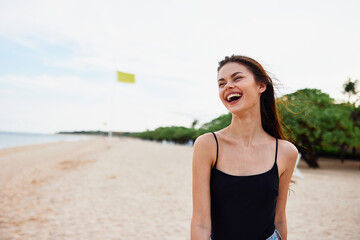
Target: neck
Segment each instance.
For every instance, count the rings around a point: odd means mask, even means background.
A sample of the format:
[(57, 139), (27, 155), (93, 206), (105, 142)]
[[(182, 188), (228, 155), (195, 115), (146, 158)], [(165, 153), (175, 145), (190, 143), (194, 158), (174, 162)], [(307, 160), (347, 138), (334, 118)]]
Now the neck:
[(232, 137), (237, 139), (246, 146), (254, 145), (255, 142), (258, 143), (263, 139), (264, 139), (264, 135), (267, 135), (262, 126), (261, 119), (261, 114), (259, 108), (258, 111), (248, 111), (244, 114), (232, 114), (232, 121), (227, 129), (226, 134)]

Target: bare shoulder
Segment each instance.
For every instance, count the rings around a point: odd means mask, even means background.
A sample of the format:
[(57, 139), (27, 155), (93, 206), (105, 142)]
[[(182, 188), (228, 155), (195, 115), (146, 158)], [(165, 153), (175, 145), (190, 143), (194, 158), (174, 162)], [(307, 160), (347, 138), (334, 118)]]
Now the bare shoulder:
[(292, 169), (294, 168), (298, 155), (298, 151), (295, 145), (288, 141), (279, 139), (278, 154), (278, 162), (283, 166), (280, 166), (284, 171), (289, 168)]
[(286, 140), (279, 139), (279, 151), (281, 151), (284, 156), (291, 158), (297, 157), (298, 153), (298, 151), (294, 144)]
[(214, 137), (212, 133), (206, 133), (197, 137), (194, 143), (194, 148), (201, 149), (211, 147), (215, 145), (216, 145), (216, 143)]
[(214, 156), (216, 156), (216, 142), (214, 137), (212, 133), (206, 133), (204, 134), (199, 136), (195, 141), (193, 149), (195, 159), (193, 160), (198, 159), (204, 161), (208, 161), (209, 163), (214, 162)]

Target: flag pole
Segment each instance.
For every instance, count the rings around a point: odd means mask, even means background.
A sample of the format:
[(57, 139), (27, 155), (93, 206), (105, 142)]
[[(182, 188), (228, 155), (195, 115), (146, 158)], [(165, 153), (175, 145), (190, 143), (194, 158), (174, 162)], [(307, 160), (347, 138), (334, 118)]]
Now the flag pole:
[[(116, 83), (119, 82), (131, 83), (135, 83), (135, 74), (126, 73), (118, 71), (117, 72), (117, 81), (114, 81), (111, 100), (110, 105), (110, 116), (108, 134), (108, 148), (112, 147), (111, 146), (112, 134), (112, 130), (113, 112), (114, 102), (116, 102), (117, 102), (116, 94)], [(115, 101), (114, 100), (114, 95), (115, 97)]]
[(113, 115), (113, 111), (114, 99), (116, 88), (116, 81), (114, 81), (112, 85), (112, 95), (110, 99), (110, 111), (108, 133), (108, 139), (107, 144), (109, 149), (111, 147), (112, 133), (112, 127)]

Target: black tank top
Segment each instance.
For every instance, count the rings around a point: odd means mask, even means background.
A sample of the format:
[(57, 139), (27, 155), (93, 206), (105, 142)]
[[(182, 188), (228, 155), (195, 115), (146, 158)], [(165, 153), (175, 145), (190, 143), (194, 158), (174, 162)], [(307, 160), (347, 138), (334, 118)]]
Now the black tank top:
[(264, 240), (271, 236), (275, 229), (274, 221), (275, 215), (276, 200), (278, 195), (279, 181), (277, 164), (276, 164), (278, 144), (278, 139), (276, 139), (276, 148), (274, 166), (269, 170), (260, 174), (245, 176), (237, 176), (228, 174), (216, 169), (216, 164), (218, 159), (219, 145), (215, 133), (213, 133), (217, 144), (217, 150), (216, 161), (211, 171), (210, 187), (211, 195), (211, 224), (212, 222), (211, 236), (212, 240)]

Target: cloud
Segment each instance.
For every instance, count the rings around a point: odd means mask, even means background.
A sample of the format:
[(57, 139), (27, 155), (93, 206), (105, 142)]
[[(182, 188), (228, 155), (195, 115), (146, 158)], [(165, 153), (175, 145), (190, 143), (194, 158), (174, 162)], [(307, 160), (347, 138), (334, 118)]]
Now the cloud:
[[(61, 77), (53, 76), (43, 75), (32, 77), (21, 76), (11, 75), (5, 76), (0, 76), (0, 84), (6, 85), (12, 89), (21, 89), (30, 90), (35, 93), (39, 93), (60, 94), (64, 96), (72, 95), (73, 96), (77, 96), (83, 93), (84, 98), (92, 98), (106, 95), (109, 91), (110, 88), (105, 84), (101, 84), (94, 82), (87, 81), (76, 76), (59, 76)], [(13, 92), (15, 90), (7, 90)]]
[[(232, 1), (214, 2), (208, 1), (71, 1), (2, 1), (0, 12), (0, 37), (34, 50), (43, 63), (38, 70), (47, 69), (46, 73), (32, 76), (16, 72), (0, 76), (1, 96), (11, 102), (41, 109), (39, 112), (53, 112), (50, 102), (58, 104), (57, 113), (46, 115), (53, 122), (58, 122), (51, 129), (62, 129), (81, 126), (81, 122), (103, 121), (101, 115), (109, 115), (103, 108), (108, 108), (114, 84), (115, 70), (136, 73), (137, 81), (135, 85), (116, 85), (119, 104), (114, 115), (116, 119), (122, 119), (115, 128), (139, 130), (164, 125), (180, 124), (189, 125), (194, 117), (204, 122), (227, 111), (217, 97), (216, 74), (217, 62), (225, 56), (235, 53), (248, 55), (255, 58), (276, 76), (283, 85), (281, 93), (287, 93), (302, 88), (319, 88), (337, 98), (343, 97), (338, 91), (347, 77), (359, 78), (360, 55), (356, 55), (360, 50), (359, 16), (356, 11), (360, 7), (358, 1), (330, 1), (291, 3), (281, 1), (276, 3), (265, 1), (246, 2)], [(31, 121), (47, 122), (34, 116)], [(74, 120), (64, 118), (68, 115), (77, 116)], [(21, 113), (13, 113), (14, 118), (19, 118)], [(53, 74), (48, 69), (58, 69)], [(48, 46), (59, 47), (56, 51)], [(1, 107), (9, 109), (9, 104)]]

